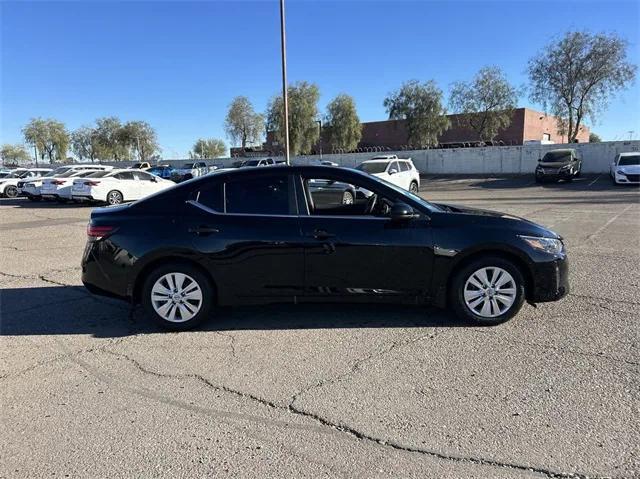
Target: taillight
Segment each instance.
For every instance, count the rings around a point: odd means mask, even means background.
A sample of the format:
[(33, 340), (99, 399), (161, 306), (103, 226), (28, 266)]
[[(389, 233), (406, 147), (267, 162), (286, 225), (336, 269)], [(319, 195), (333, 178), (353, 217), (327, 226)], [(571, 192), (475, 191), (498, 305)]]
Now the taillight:
[(83, 183), (87, 186), (96, 186), (100, 184), (100, 182), (98, 181), (87, 181)]
[(117, 228), (113, 226), (104, 226), (100, 225), (100, 226), (88, 224), (87, 229), (87, 235), (90, 240), (99, 240), (105, 238), (109, 236), (115, 232)]

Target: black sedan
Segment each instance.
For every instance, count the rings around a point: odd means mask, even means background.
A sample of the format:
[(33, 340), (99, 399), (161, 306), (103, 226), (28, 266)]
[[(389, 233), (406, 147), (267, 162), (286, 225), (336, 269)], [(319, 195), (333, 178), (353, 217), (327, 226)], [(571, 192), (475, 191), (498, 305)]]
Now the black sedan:
[[(274, 302), (391, 302), (450, 306), (462, 319), (488, 325), (504, 322), (516, 315), (525, 300), (532, 303), (558, 300), (568, 293), (568, 269), (565, 248), (559, 235), (529, 221), (500, 213), (430, 203), (389, 183), (358, 171), (322, 166), (285, 166), (277, 168), (251, 168), (226, 171), (191, 180), (132, 204), (93, 210), (88, 228), (88, 241), (82, 261), (82, 276), (85, 286), (93, 293), (117, 297), (143, 305), (149, 315), (167, 329), (188, 330), (209, 317), (218, 305), (259, 304)], [(322, 202), (316, 196), (322, 183), (345, 185), (372, 193), (367, 197), (344, 202)]]

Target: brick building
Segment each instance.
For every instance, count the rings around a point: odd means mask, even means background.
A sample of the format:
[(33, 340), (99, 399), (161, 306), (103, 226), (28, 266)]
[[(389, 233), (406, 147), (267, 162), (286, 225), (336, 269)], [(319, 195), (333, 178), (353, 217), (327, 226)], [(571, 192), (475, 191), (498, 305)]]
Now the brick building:
[[(506, 145), (521, 145), (527, 141), (546, 141), (556, 143), (566, 143), (567, 137), (558, 134), (556, 117), (548, 116), (543, 113), (525, 108), (519, 108), (514, 110), (511, 123), (508, 127), (498, 132), (494, 142)], [(363, 123), (362, 138), (358, 148), (379, 147), (394, 149), (401, 149), (409, 143), (404, 120), (386, 120), (380, 121)], [(475, 132), (459, 125), (460, 115), (447, 115), (451, 123), (451, 127), (439, 137), (439, 145), (444, 146), (460, 146), (477, 143), (479, 139)], [(589, 142), (589, 128), (582, 126), (577, 141), (582, 142)]]
[[(559, 134), (557, 130), (557, 118), (540, 112), (526, 108), (518, 108), (513, 110), (512, 121), (508, 127), (498, 132), (493, 144), (502, 145), (521, 145), (528, 141), (538, 141), (561, 144), (567, 142), (567, 137)], [(404, 120), (384, 120), (362, 123), (362, 137), (357, 149), (403, 150), (408, 147), (409, 142)], [(474, 131), (460, 126), (459, 121), (460, 115), (453, 114), (448, 116), (451, 126), (438, 138), (440, 147), (455, 147), (474, 146), (478, 144), (479, 138)], [(273, 133), (268, 131), (266, 141), (262, 147), (251, 151), (243, 152), (237, 148), (232, 148), (231, 156), (256, 156), (273, 155), (281, 153), (281, 147), (275, 140)], [(577, 138), (579, 143), (585, 143), (589, 141), (589, 130), (586, 126), (582, 126)], [(322, 150), (326, 153), (331, 153), (331, 148), (323, 141)], [(314, 153), (319, 151), (319, 144)]]

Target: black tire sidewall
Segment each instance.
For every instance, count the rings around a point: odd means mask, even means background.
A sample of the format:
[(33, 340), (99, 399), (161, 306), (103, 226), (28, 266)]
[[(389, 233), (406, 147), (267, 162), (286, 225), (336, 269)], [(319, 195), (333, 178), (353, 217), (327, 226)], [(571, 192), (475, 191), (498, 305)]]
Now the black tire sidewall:
[[(196, 267), (185, 263), (175, 262), (170, 262), (156, 268), (149, 273), (144, 280), (141, 292), (141, 302), (147, 315), (157, 324), (164, 329), (175, 331), (184, 331), (194, 328), (208, 318), (211, 313), (214, 302), (214, 290), (208, 277)], [(177, 272), (185, 274), (194, 279), (200, 287), (203, 295), (203, 303), (199, 312), (191, 319), (187, 321), (178, 323), (173, 323), (166, 320), (157, 314), (151, 303), (151, 290), (157, 279), (164, 275), (173, 272)]]
[[(4, 193), (6, 197), (10, 198), (14, 198), (18, 196), (18, 192), (17, 187), (10, 185), (8, 186), (7, 186)], [(9, 191), (13, 192), (11, 193), (13, 194), (9, 194)]]
[[(453, 278), (450, 294), (450, 303), (456, 314), (461, 319), (480, 325), (490, 326), (502, 323), (507, 321), (514, 317), (520, 310), (525, 300), (525, 282), (523, 274), (517, 266), (510, 260), (496, 256), (490, 256), (485, 258), (481, 258), (471, 262), (458, 271)], [(503, 269), (509, 273), (513, 277), (516, 284), (516, 299), (510, 309), (501, 315), (494, 318), (484, 318), (471, 311), (467, 306), (464, 299), (464, 287), (466, 282), (470, 275), (484, 267), (498, 267)]]
[(410, 184), (409, 191), (412, 192), (412, 187), (416, 186), (415, 187), (415, 191), (414, 194), (417, 194), (419, 192), (419, 188), (417, 183), (414, 181), (413, 180)]

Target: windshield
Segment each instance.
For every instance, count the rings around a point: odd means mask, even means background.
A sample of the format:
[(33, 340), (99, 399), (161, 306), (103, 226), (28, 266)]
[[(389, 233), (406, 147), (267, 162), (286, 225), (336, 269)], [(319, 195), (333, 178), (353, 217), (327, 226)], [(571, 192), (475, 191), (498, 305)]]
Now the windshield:
[(618, 166), (623, 166), (640, 165), (640, 154), (636, 154), (638, 155), (621, 156), (618, 163)]
[(185, 164), (183, 168), (187, 169), (191, 169), (194, 168), (194, 163), (188, 163), (186, 164)]
[(381, 173), (385, 172), (389, 162), (383, 161), (385, 162), (377, 162), (363, 163), (357, 166), (356, 169), (371, 174)]
[(78, 171), (76, 170), (68, 170), (62, 173), (55, 176), (57, 177), (62, 178), (72, 177), (71, 176), (77, 175)]
[(70, 170), (70, 168), (68, 167), (58, 167), (50, 173), (49, 174), (50, 176), (55, 177), (59, 176), (66, 172)]
[(562, 151), (560, 152), (549, 152), (544, 155), (544, 157), (539, 161), (544, 162), (561, 162), (570, 161), (572, 157), (571, 152)]

